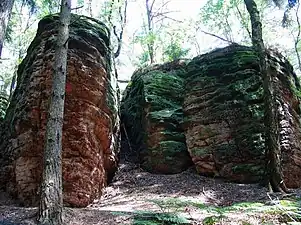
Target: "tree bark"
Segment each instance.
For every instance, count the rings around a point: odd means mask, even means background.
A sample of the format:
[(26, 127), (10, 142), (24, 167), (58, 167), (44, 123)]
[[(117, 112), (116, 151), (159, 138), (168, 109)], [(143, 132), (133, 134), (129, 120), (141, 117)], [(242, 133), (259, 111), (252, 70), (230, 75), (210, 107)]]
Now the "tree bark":
[(269, 71), (266, 60), (266, 52), (262, 36), (262, 26), (258, 9), (256, 4), (254, 0), (244, 0), (247, 10), (250, 16), (252, 28), (252, 42), (254, 50), (257, 52), (259, 60), (260, 71), (262, 76), (263, 83), (264, 99), (265, 115), (264, 119), (265, 123), (265, 140), (267, 171), (267, 179), (273, 190), (274, 191), (282, 191), (286, 192), (288, 191), (283, 180), (283, 176), (281, 171), (280, 154), (281, 156), (279, 137), (279, 127), (278, 116), (275, 91), (273, 89), (273, 85), (271, 73)]
[(71, 13), (71, 0), (61, 0), (61, 6), (60, 21), (58, 31), (57, 42), (55, 54), (54, 70), (54, 74), (52, 92), (52, 96), (49, 108), (45, 140), (43, 174), (41, 185), (41, 195), (39, 205), (39, 219), (38, 217), (39, 224), (56, 225), (63, 224), (63, 206), (62, 183), (62, 132), (64, 108), (65, 90), (67, 67), (67, 56), (69, 32), (69, 28)]
[[(152, 5), (152, 6), (149, 6), (149, 0), (146, 0), (146, 7), (147, 15), (148, 35), (153, 35), (152, 20), (152, 11), (153, 5), (155, 1), (156, 0), (153, 0)], [(152, 65), (154, 62), (154, 42), (153, 37), (151, 37), (148, 42), (147, 44), (149, 56), (150, 56), (150, 61)]]
[(10, 18), (14, 2), (14, 0), (1, 0), (0, 3), (0, 57), (1, 59), (3, 45), (5, 37), (6, 31), (7, 26)]

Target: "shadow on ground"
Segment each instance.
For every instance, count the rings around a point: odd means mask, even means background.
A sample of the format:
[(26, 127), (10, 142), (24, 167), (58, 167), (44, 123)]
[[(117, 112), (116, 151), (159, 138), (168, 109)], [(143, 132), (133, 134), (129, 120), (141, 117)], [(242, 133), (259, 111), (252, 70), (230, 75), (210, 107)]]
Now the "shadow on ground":
[[(193, 225), (202, 224), (208, 225), (219, 224), (229, 224), (233, 225), (238, 224), (250, 225), (267, 224), (281, 224), (291, 222), (299, 222), (301, 209), (300, 204), (300, 190), (295, 190), (294, 195), (270, 194), (267, 193), (267, 189), (256, 184), (243, 184), (227, 183), (222, 180), (199, 176), (193, 169), (188, 170), (180, 174), (168, 175), (151, 174), (142, 170), (136, 166), (128, 164), (121, 164), (120, 168), (112, 182), (105, 190), (102, 197), (86, 208), (64, 208), (66, 225), (121, 225), (125, 224), (142, 225), (183, 224), (189, 224)], [(4, 193), (0, 193), (0, 225), (29, 225), (36, 224), (36, 216), (37, 208), (28, 208), (20, 207)]]

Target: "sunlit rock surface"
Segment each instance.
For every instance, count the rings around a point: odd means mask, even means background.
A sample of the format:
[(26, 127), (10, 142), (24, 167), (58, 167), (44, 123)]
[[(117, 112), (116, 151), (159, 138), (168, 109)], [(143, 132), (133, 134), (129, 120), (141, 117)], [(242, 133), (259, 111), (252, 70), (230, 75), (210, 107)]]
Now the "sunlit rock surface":
[[(156, 154), (153, 154), (153, 148), (160, 145), (161, 139), (151, 137), (158, 137), (158, 131), (162, 132), (160, 124), (164, 124), (164, 127), (172, 127), (184, 131), (184, 136), (177, 140), (179, 145), (184, 143), (198, 172), (203, 175), (222, 177), (234, 182), (259, 182), (264, 178), (265, 164), (264, 129), (264, 111), (262, 81), (256, 54), (248, 47), (236, 45), (231, 45), (194, 58), (187, 64), (182, 64), (180, 76), (180, 80), (168, 80), (165, 69), (169, 64), (159, 66), (147, 72), (138, 71), (133, 76), (131, 83), (127, 88), (122, 102), (123, 122), (129, 134), (129, 139), (132, 144), (132, 151), (138, 152), (140, 163), (154, 172), (164, 172), (172, 169), (188, 161), (187, 157), (175, 160), (164, 154), (166, 152), (173, 152), (177, 148), (171, 145), (156, 149)], [(292, 67), (287, 60), (277, 53), (270, 50), (268, 59), (277, 97), (281, 148), (282, 152), (281, 159), (284, 177), (288, 187), (301, 187), (301, 180), (297, 178), (301, 174), (300, 123), (299, 101), (296, 93), (300, 88)], [(155, 167), (147, 166), (147, 162), (155, 162), (160, 165), (164, 161), (165, 171), (159, 170)], [(181, 118), (175, 127), (174, 122), (165, 118)], [(177, 113), (171, 113), (170, 106), (176, 104)], [(149, 120), (155, 115), (156, 120), (153, 125), (149, 127)], [(157, 85), (162, 91), (153, 91), (149, 87)], [(151, 109), (158, 105), (163, 105), (158, 112)], [(172, 97), (174, 92), (178, 93), (176, 100)], [(173, 160), (173, 163), (165, 163), (169, 159)], [(182, 148), (182, 153), (184, 156), (186, 148)], [(167, 104), (165, 98), (169, 99)]]
[[(68, 57), (68, 71), (66, 89), (66, 96), (63, 133), (63, 178), (64, 200), (66, 205), (83, 207), (90, 203), (101, 194), (102, 188), (106, 185), (108, 177), (112, 176), (117, 167), (117, 152), (119, 145), (119, 138), (118, 95), (115, 75), (111, 69), (111, 57), (109, 37), (109, 32), (106, 26), (100, 22), (86, 17), (73, 15), (71, 23)], [(18, 68), (18, 84), (5, 119), (6, 129), (1, 142), (1, 184), (6, 187), (6, 190), (15, 195), (24, 205), (35, 205), (39, 197), (39, 186), (42, 169), (44, 140), (48, 106), (52, 83), (54, 54), (58, 20), (58, 16), (49, 16), (40, 21), (36, 37), (31, 44), (26, 57)]]
[(127, 134), (123, 135), (123, 139), (127, 139), (131, 146), (124, 154), (130, 157), (136, 156), (144, 169), (156, 173), (163, 173), (167, 174), (180, 172), (188, 168), (191, 164), (191, 160), (187, 151), (183, 129), (180, 127), (183, 120), (182, 106), (184, 89), (184, 81), (182, 77), (186, 63), (183, 61), (176, 61), (162, 65), (156, 65), (139, 70), (135, 72), (130, 83), (125, 91), (121, 109), (124, 127), (126, 128)]

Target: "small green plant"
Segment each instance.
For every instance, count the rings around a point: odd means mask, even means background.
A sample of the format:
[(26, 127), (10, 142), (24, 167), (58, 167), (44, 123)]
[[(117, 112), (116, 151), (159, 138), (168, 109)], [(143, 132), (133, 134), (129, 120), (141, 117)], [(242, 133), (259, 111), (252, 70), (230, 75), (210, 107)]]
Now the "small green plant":
[(190, 49), (186, 49), (182, 48), (181, 44), (175, 41), (172, 41), (166, 48), (164, 52), (165, 57), (166, 56), (168, 61), (172, 61), (177, 59), (185, 57), (188, 54), (189, 50)]
[(225, 217), (221, 215), (218, 216), (210, 216), (205, 218), (202, 223), (205, 225), (213, 225), (217, 223), (223, 218)]
[[(134, 225), (165, 225), (190, 224), (193, 220), (192, 216), (189, 213), (189, 217), (185, 216), (188, 208), (192, 207), (206, 217), (202, 220), (202, 224), (207, 225), (213, 225), (220, 224), (223, 219), (227, 219), (228, 214), (231, 214), (236, 212), (245, 213), (259, 213), (265, 215), (276, 215), (283, 222), (290, 224), (300, 224), (301, 218), (300, 206), (301, 200), (297, 198), (284, 199), (276, 202), (278, 204), (266, 204), (258, 202), (243, 202), (235, 203), (229, 206), (215, 206), (209, 205), (199, 202), (177, 198), (167, 198), (163, 199), (152, 199), (148, 201), (153, 203), (159, 207), (160, 211), (137, 211), (133, 213)], [(266, 221), (264, 216), (260, 224), (267, 225), (274, 224)], [(246, 220), (242, 220), (240, 224), (247, 225), (251, 224)], [(121, 214), (130, 215), (127, 213), (121, 212)]]
[(181, 224), (190, 224), (189, 219), (188, 221), (185, 217), (175, 214), (177, 213), (161, 213), (145, 211), (140, 211), (142, 212), (136, 212), (134, 217), (134, 221), (133, 225), (169, 225), (176, 224), (174, 225)]

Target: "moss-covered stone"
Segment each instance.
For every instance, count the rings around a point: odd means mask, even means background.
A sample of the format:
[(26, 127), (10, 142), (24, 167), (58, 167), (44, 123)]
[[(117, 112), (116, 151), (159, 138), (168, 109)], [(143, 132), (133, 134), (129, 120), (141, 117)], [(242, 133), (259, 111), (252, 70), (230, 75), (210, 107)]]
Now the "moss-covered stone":
[(185, 61), (176, 61), (168, 64), (157, 65), (141, 69), (135, 72), (130, 83), (125, 91), (121, 106), (122, 120), (125, 124), (131, 146), (135, 153), (138, 157), (141, 164), (147, 170), (158, 173), (176, 173), (190, 167), (191, 161), (187, 151), (184, 134), (181, 126), (183, 119), (182, 105), (184, 90), (184, 81), (182, 76), (184, 72), (183, 65), (185, 65)]
[[(232, 45), (194, 58), (187, 66), (187, 73), (183, 75), (186, 82), (183, 110), (185, 117), (185, 133), (188, 149), (199, 173), (210, 175), (214, 173), (233, 181), (246, 182), (258, 181), (263, 178), (265, 160), (264, 129), (264, 113), (262, 80), (259, 70), (257, 58), (252, 48), (236, 45)], [(290, 119), (295, 121), (289, 127), (285, 128), (281, 125), (283, 121), (279, 121), (281, 132), (288, 134), (287, 130), (292, 129), (290, 140), (295, 136), (300, 136), (300, 121), (292, 119), (299, 116), (294, 108), (293, 104), (298, 104), (298, 100), (293, 92), (299, 85), (291, 66), (283, 57), (269, 50), (268, 60), (274, 80), (274, 84), (279, 104), (288, 108), (295, 115)], [(291, 163), (296, 164), (291, 155), (300, 155), (300, 141), (295, 142), (290, 145), (294, 150), (283, 152), (283, 159), (290, 158), (283, 166), (285, 172)], [(279, 116), (283, 113), (283, 117), (289, 117), (289, 113), (279, 112)], [(290, 186), (295, 186), (291, 179), (286, 179)], [(291, 177), (290, 173), (285, 173), (285, 177)], [(283, 135), (284, 140), (289, 137)]]
[[(256, 182), (263, 178), (265, 162), (264, 113), (262, 80), (256, 53), (250, 47), (231, 45), (225, 48), (218, 49), (206, 54), (195, 57), (188, 64), (184, 64), (179, 68), (171, 70), (169, 64), (144, 68), (135, 73), (123, 99), (122, 110), (123, 120), (130, 135), (130, 141), (134, 149), (140, 156), (140, 163), (149, 170), (154, 172), (171, 171), (175, 165), (184, 165), (175, 156), (176, 148), (184, 152), (184, 147), (175, 147), (185, 143), (198, 172), (205, 175), (220, 176), (232, 181), (243, 182)], [(297, 94), (301, 88), (292, 67), (286, 59), (275, 51), (268, 50), (267, 60), (272, 74), (275, 91), (277, 97), (283, 169), (286, 183), (291, 187), (301, 186), (301, 181), (297, 178), (301, 171), (301, 160), (295, 160), (301, 158), (300, 139), (300, 109)]]

